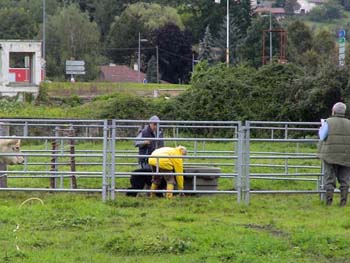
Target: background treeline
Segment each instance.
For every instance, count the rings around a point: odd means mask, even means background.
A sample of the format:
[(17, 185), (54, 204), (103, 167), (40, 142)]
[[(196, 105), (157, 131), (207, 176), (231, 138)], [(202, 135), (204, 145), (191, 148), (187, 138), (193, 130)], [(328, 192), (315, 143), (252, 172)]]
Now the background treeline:
[[(189, 83), (194, 63), (198, 60), (207, 60), (211, 65), (225, 61), (226, 35), (226, 1), (216, 5), (213, 0), (173, 0), (169, 1), (153, 0), (136, 1), (129, 0), (3, 0), (0, 3), (0, 39), (42, 39), (43, 27), (43, 3), (45, 2), (46, 21), (45, 26), (46, 38), (46, 65), (48, 78), (52, 80), (64, 80), (65, 60), (69, 59), (86, 60), (87, 74), (78, 78), (85, 81), (97, 79), (100, 65), (111, 63), (124, 64), (132, 67), (137, 61), (139, 33), (141, 38), (141, 68), (152, 82), (156, 82), (156, 55), (158, 49), (160, 78), (171, 83)], [(347, 0), (332, 0), (303, 17), (292, 15), (299, 6), (295, 0), (276, 0), (274, 6), (285, 7), (289, 15), (278, 21), (273, 15), (272, 20), (272, 28), (285, 28), (288, 34), (287, 53), (288, 60), (314, 73), (328, 61), (336, 62), (336, 31), (340, 28), (350, 29), (347, 21), (349, 5)], [(262, 32), (269, 28), (269, 17), (256, 15), (252, 9), (249, 0), (230, 1), (230, 58), (232, 65), (246, 64), (257, 68), (261, 66), (262, 46)], [(280, 54), (279, 35), (273, 33), (273, 56)], [(270, 53), (268, 39), (266, 43), (266, 55)], [(322, 27), (313, 21), (323, 21)]]
[[(225, 4), (218, 5), (209, 0), (185, 1), (167, 1), (166, 5), (161, 1), (133, 1), (111, 0), (66, 1), (46, 0), (46, 25), (47, 71), (48, 77), (54, 80), (64, 80), (64, 64), (66, 59), (82, 59), (86, 61), (88, 74), (80, 80), (93, 80), (97, 78), (99, 65), (112, 62), (132, 66), (137, 60), (138, 37), (148, 40), (142, 42), (142, 71), (154, 69), (156, 45), (158, 47), (161, 78), (171, 83), (189, 82), (192, 86), (180, 96), (167, 100), (136, 97), (130, 94), (97, 97), (92, 103), (84, 104), (78, 97), (68, 98), (58, 107), (52, 106), (43, 91), (38, 102), (45, 108), (42, 112), (31, 104), (20, 107), (10, 102), (3, 105), (2, 116), (40, 117), (131, 118), (142, 119), (151, 114), (157, 113), (164, 119), (213, 120), (275, 120), (316, 121), (328, 115), (332, 104), (339, 100), (349, 102), (349, 52), (346, 52), (346, 67), (338, 67), (337, 30), (342, 27), (347, 31), (350, 27), (346, 20), (327, 20), (338, 21), (336, 25), (311, 23), (312, 14), (303, 17), (291, 16), (281, 20), (272, 17), (272, 28), (284, 28), (288, 34), (287, 47), (287, 64), (282, 65), (277, 63), (280, 50), (279, 34), (273, 34), (272, 64), (262, 66), (262, 32), (269, 28), (269, 16), (254, 14), (248, 0), (236, 1), (231, 5), (230, 46), (231, 64), (229, 68), (222, 64), (225, 59), (226, 31)], [(42, 2), (35, 0), (5, 0), (0, 2), (0, 38), (11, 39), (42, 38)], [(339, 2), (337, 7), (345, 19), (348, 15), (346, 2)], [(193, 57), (202, 61), (193, 68)], [(290, 0), (279, 4), (296, 6)], [(269, 54), (269, 42), (265, 53)]]
[[(113, 99), (109, 98), (109, 103), (102, 107), (99, 117), (104, 118), (118, 118), (122, 119), (128, 116), (138, 119), (142, 119), (155, 112), (163, 119), (177, 120), (260, 120), (283, 121), (318, 121), (329, 116), (333, 104), (338, 101), (349, 103), (350, 84), (349, 67), (340, 68), (329, 66), (322, 69), (318, 74), (312, 75), (307, 74), (302, 68), (292, 63), (283, 65), (275, 63), (257, 69), (247, 66), (241, 66), (228, 68), (223, 64), (211, 67), (206, 62), (199, 65), (192, 79), (192, 87), (173, 99), (167, 100), (160, 99), (156, 100), (130, 97), (129, 101), (117, 94)], [(128, 105), (133, 105), (133, 109), (124, 110)]]
[[(211, 66), (206, 62), (200, 62), (192, 78), (192, 84), (178, 96), (169, 98), (165, 95), (157, 98), (138, 96), (131, 92), (124, 91), (98, 96), (86, 103), (77, 95), (65, 96), (59, 101), (53, 100), (48, 91), (50, 83), (43, 83), (39, 97), (35, 102), (27, 99), (30, 103), (10, 101), (0, 101), (0, 117), (57, 118), (115, 119), (146, 119), (150, 116), (156, 114), (163, 120), (260, 120), (283, 121), (318, 121), (329, 116), (333, 104), (338, 101), (343, 101), (349, 105), (350, 84), (349, 67), (335, 67), (331, 64), (325, 65), (315, 74), (309, 74), (301, 67), (293, 63), (283, 64), (273, 63), (259, 68), (243, 65), (228, 68), (225, 64)], [(79, 86), (78, 82), (73, 86)]]

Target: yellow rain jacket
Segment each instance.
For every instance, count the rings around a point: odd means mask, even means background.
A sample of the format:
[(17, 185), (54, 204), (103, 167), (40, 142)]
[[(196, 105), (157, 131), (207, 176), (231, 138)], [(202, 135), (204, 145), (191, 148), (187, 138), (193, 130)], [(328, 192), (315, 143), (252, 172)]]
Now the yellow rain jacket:
[(184, 188), (183, 168), (183, 158), (171, 158), (173, 157), (165, 158), (156, 158), (153, 156), (182, 156), (182, 152), (180, 148), (163, 147), (153, 151), (148, 161), (149, 165), (157, 167), (157, 160), (159, 160), (159, 166), (161, 169), (170, 170), (170, 171), (174, 170), (175, 174), (176, 173), (182, 174), (176, 176), (177, 185), (179, 190), (183, 190)]

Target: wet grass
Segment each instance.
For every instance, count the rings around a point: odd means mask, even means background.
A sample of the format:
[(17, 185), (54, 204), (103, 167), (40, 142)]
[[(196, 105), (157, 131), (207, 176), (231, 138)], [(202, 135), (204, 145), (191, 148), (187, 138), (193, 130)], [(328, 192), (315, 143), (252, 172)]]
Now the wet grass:
[[(350, 225), (348, 221), (350, 211), (348, 207), (342, 209), (336, 206), (326, 207), (320, 202), (317, 196), (299, 195), (252, 196), (251, 205), (247, 206), (236, 203), (235, 196), (212, 196), (176, 198), (170, 201), (162, 199), (149, 199), (145, 197), (133, 198), (118, 195), (116, 201), (102, 203), (100, 195), (64, 194), (46, 194), (0, 193), (0, 262), (7, 262), (177, 262), (349, 262), (350, 250), (348, 243), (350, 231)], [(33, 196), (41, 198), (45, 204), (36, 201), (30, 201), (19, 207), (23, 201)]]
[[(350, 207), (338, 208), (339, 196), (335, 197), (335, 206), (325, 207), (321, 202), (318, 195), (251, 195), (250, 205), (238, 204), (236, 195), (187, 196), (183, 198), (176, 197), (172, 200), (127, 197), (122, 194), (117, 194), (116, 200), (103, 203), (101, 194), (78, 194), (22, 192), (0, 192), (0, 262), (24, 262), (28, 263), (67, 262), (198, 262), (294, 262), (316, 263), (336, 262), (350, 262), (350, 248), (348, 244), (350, 232)], [(261, 180), (252, 180), (251, 189), (315, 189), (315, 183), (305, 182)], [(315, 153), (316, 149), (314, 145), (297, 146), (290, 144), (279, 145), (263, 143), (252, 145), (251, 152), (292, 152)], [(36, 186), (40, 183), (48, 187), (48, 179), (10, 179), (9, 183), (17, 187), (21, 185)], [(101, 179), (78, 179), (78, 187), (101, 187)], [(268, 173), (281, 172), (285, 168), (256, 167), (251, 170), (257, 173)], [(219, 149), (226, 150), (235, 148), (231, 145), (207, 143), (204, 149), (211, 150)], [(233, 179), (219, 179), (219, 189), (232, 189), (234, 185)], [(294, 165), (320, 165), (319, 160), (289, 160)], [(100, 144), (79, 144), (76, 149), (102, 149)], [(50, 157), (31, 157), (31, 162), (50, 162)], [(118, 187), (128, 187), (128, 178), (118, 178), (117, 183)], [(284, 160), (259, 160), (259, 163), (276, 164), (284, 164)], [(80, 166), (78, 170), (95, 171), (101, 167), (87, 166)], [(130, 143), (118, 143), (118, 150), (131, 149)], [(120, 171), (131, 171), (132, 165), (119, 166)], [(224, 172), (230, 172), (234, 167), (221, 166)], [(30, 169), (43, 169), (48, 167), (32, 165)], [(35, 145), (29, 149), (43, 149), (44, 145)], [(310, 172), (314, 169), (302, 168), (303, 172)], [(233, 160), (221, 160), (225, 163)], [(69, 166), (60, 168), (67, 170)], [(77, 158), (77, 161), (87, 160)], [(130, 158), (129, 162), (136, 162)], [(97, 158), (92, 161), (101, 161)], [(190, 150), (192, 145), (187, 145)]]

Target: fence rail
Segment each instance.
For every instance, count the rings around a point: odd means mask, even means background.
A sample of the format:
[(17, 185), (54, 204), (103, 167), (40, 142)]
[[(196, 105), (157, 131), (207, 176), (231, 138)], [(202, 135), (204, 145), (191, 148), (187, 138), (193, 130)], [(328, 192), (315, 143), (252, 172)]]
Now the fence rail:
[[(173, 147), (180, 144), (187, 147), (189, 154), (184, 157), (185, 167), (215, 167), (221, 169), (221, 173), (201, 172), (202, 173), (185, 172), (184, 176), (194, 183), (193, 188), (184, 190), (188, 194), (236, 194), (238, 202), (250, 203), (250, 194), (283, 193), (287, 194), (308, 193), (316, 193), (323, 194), (323, 170), (316, 156), (317, 131), (320, 123), (304, 122), (285, 122), (247, 121), (243, 124), (238, 121), (167, 121), (159, 121), (158, 129), (163, 130), (164, 138), (155, 138), (150, 140), (162, 140), (165, 146)], [(13, 135), (22, 140), (23, 147), (24, 165), (0, 167), (0, 191), (7, 191), (91, 192), (101, 193), (103, 201), (115, 199), (117, 193), (134, 192), (149, 193), (149, 190), (141, 189), (136, 190), (128, 189), (130, 175), (146, 176), (144, 173), (132, 172), (138, 167), (137, 159), (149, 155), (140, 155), (134, 145), (135, 135), (141, 124), (148, 122), (143, 120), (73, 120), (37, 119), (0, 119), (0, 139), (12, 139)], [(209, 178), (214, 176), (219, 178), (217, 189), (197, 189), (198, 177)], [(295, 185), (295, 189), (278, 189), (284, 186), (280, 182), (305, 183)], [(0, 157), (15, 155), (11, 153), (0, 153)], [(164, 194), (165, 189), (156, 191)]]

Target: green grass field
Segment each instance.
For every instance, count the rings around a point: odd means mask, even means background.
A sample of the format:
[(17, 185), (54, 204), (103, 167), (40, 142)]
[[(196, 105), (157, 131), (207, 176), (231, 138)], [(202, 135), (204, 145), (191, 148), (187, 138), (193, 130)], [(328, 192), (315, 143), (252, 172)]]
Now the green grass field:
[[(0, 192), (0, 262), (24, 262), (28, 263), (67, 262), (153, 262), (276, 262), (303, 262), (307, 263), (318, 262), (350, 262), (350, 248), (349, 244), (350, 226), (350, 207), (338, 208), (339, 198), (337, 194), (333, 207), (327, 207), (321, 202), (318, 194), (289, 194), (251, 195), (250, 205), (238, 204), (236, 195), (221, 194), (204, 196), (188, 196), (181, 198), (177, 196), (172, 200), (166, 200), (162, 198), (150, 199), (145, 196), (134, 198), (117, 193), (115, 201), (102, 202), (101, 194), (93, 193), (76, 193)], [(317, 150), (314, 145), (299, 145), (289, 144), (282, 146), (278, 144), (256, 143), (251, 146), (251, 155), (260, 152), (294, 152), (313, 153)], [(262, 180), (252, 180), (252, 189), (315, 189), (315, 183)], [(8, 183), (18, 187), (22, 185), (48, 187), (48, 179), (10, 179)], [(78, 179), (78, 187), (101, 187), (101, 179)], [(215, 149), (226, 150), (232, 149), (232, 145), (207, 143), (204, 149), (209, 151)], [(283, 168), (255, 167), (252, 173), (281, 172)], [(221, 179), (219, 181), (219, 190), (232, 189), (233, 184), (232, 179)], [(80, 150), (89, 149), (97, 150), (101, 149), (101, 145), (81, 143), (76, 148)], [(292, 164), (319, 165), (319, 160), (290, 160)], [(260, 160), (252, 163), (285, 164), (284, 160)], [(130, 143), (118, 143), (117, 150), (131, 150)], [(128, 180), (124, 178), (117, 181), (118, 187), (128, 187)], [(43, 149), (44, 145), (24, 145), (28, 149)], [(31, 162), (42, 162), (49, 157), (32, 157)], [(95, 171), (101, 168), (97, 166), (85, 166), (85, 171)], [(133, 166), (121, 166), (120, 171), (129, 171)], [(46, 168), (34, 165), (30, 169), (44, 169)], [(223, 166), (223, 171), (228, 172), (232, 167)], [(308, 173), (313, 169), (303, 169)], [(97, 157), (90, 162), (99, 161)], [(188, 148), (194, 150), (189, 143)]]
[[(234, 196), (220, 195), (213, 196), (176, 198), (170, 201), (165, 199), (129, 198), (118, 194), (116, 201), (103, 203), (99, 195), (91, 194), (46, 194), (0, 193), (0, 262), (31, 262), (35, 263), (60, 262), (234, 262), (349, 262), (350, 251), (349, 242), (350, 226), (349, 221), (350, 211), (348, 207), (341, 209), (337, 206), (325, 207), (315, 195), (272, 195), (253, 196), (250, 207), (237, 204)], [(31, 197), (37, 197), (44, 201), (43, 205), (38, 201), (29, 201), (20, 207), (21, 203)]]
[(45, 83), (41, 86), (45, 89), (49, 96), (56, 97), (83, 96), (81, 97), (94, 97), (98, 95), (103, 95), (117, 93), (128, 93), (143, 96), (153, 96), (153, 91), (156, 90), (164, 91), (169, 90), (177, 90), (181, 91), (186, 89), (190, 87), (190, 85), (166, 84), (159, 84), (151, 83), (147, 84), (139, 83), (121, 83), (99, 82), (79, 82), (75, 83), (65, 82), (54, 82), (50, 83)]

